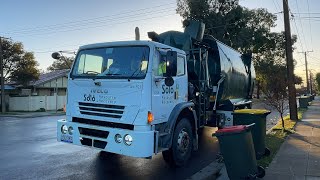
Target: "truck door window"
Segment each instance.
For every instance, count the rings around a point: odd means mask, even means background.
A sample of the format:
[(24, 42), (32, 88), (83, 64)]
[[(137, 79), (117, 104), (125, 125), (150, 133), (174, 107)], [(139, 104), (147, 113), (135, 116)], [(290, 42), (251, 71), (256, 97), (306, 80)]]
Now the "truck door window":
[(184, 57), (180, 56), (178, 56), (177, 59), (177, 76), (181, 76), (185, 74), (185, 61)]
[(166, 59), (165, 52), (161, 53), (158, 51), (156, 51), (154, 60), (153, 61), (153, 72), (154, 76), (162, 76), (162, 78), (165, 74), (166, 69), (165, 67), (165, 63)]
[[(155, 57), (153, 63), (153, 75), (156, 76), (164, 76), (166, 72), (166, 68), (165, 64), (166, 60), (166, 52), (161, 52), (157, 51), (155, 54)], [(177, 74), (174, 76), (181, 76), (185, 74), (185, 58), (182, 56), (178, 56), (177, 59)]]

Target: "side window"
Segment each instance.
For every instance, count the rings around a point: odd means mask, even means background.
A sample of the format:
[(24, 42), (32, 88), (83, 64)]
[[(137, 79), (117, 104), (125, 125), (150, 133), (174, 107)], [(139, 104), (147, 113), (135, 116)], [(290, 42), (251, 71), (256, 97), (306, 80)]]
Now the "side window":
[[(165, 61), (166, 63), (166, 54), (164, 53), (157, 52), (153, 61), (153, 75), (156, 76), (164, 76), (166, 72), (166, 66)], [(177, 59), (177, 63), (175, 68), (177, 68), (176, 71), (176, 75), (174, 76), (180, 76), (185, 74), (185, 58), (182, 56), (178, 56)]]
[(182, 56), (178, 56), (177, 59), (177, 76), (180, 76), (185, 74), (185, 60)]
[(153, 69), (152, 67), (153, 75), (156, 76), (164, 76), (164, 75), (166, 71), (165, 63), (166, 59), (165, 60), (166, 56), (162, 54), (161, 54), (158, 50), (155, 54), (153, 61)]

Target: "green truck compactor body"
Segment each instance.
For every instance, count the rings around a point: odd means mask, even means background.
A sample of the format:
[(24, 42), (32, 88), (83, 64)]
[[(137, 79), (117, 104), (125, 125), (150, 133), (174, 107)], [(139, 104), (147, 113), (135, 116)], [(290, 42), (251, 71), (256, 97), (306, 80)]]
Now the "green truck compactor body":
[[(195, 21), (185, 21), (184, 24), (185, 28), (185, 32), (169, 31), (159, 34), (154, 33), (156, 32), (149, 32), (149, 37), (153, 40), (174, 47), (184, 50), (186, 52), (188, 61), (188, 69), (189, 81), (196, 87), (196, 91), (202, 91), (199, 89), (203, 88), (204, 96), (210, 104), (206, 107), (209, 109), (214, 106), (214, 101), (216, 104), (216, 110), (232, 110), (236, 105), (247, 104), (252, 97), (253, 89), (255, 81), (255, 71), (252, 63), (250, 54), (241, 54), (237, 51), (226, 45), (209, 35), (204, 35), (205, 24)], [(207, 88), (200, 87), (203, 81)]]

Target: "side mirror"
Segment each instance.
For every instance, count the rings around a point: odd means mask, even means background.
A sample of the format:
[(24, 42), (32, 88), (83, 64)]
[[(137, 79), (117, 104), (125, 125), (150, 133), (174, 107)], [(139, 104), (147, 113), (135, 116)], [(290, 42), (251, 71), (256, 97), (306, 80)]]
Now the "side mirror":
[(60, 59), (61, 58), (61, 54), (59, 52), (56, 52), (52, 53), (52, 58), (55, 59)]
[(166, 55), (166, 77), (169, 77), (176, 76), (177, 72), (177, 52), (175, 51), (168, 51)]
[(174, 82), (174, 79), (171, 77), (166, 77), (165, 80), (165, 85), (169, 87), (173, 86)]

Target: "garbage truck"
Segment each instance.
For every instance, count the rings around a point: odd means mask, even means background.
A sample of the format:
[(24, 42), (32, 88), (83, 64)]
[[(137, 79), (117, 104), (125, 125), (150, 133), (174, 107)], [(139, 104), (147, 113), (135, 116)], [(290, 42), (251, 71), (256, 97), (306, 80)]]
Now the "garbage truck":
[[(57, 121), (57, 140), (65, 143), (96, 148), (104, 152), (118, 154), (140, 158), (149, 158), (161, 152), (164, 160), (172, 166), (182, 166), (186, 164), (192, 153), (198, 149), (198, 139), (199, 133), (204, 126), (224, 127), (233, 125), (232, 113), (235, 109), (250, 108), (253, 89), (255, 81), (255, 73), (250, 53), (242, 54), (208, 35), (204, 35), (205, 24), (197, 21), (187, 20), (183, 22), (185, 32), (170, 31), (159, 34), (155, 32), (148, 32), (149, 41), (139, 40), (99, 43), (80, 46), (68, 77), (67, 93), (66, 118)], [(63, 57), (57, 52), (51, 55), (56, 59)]]

